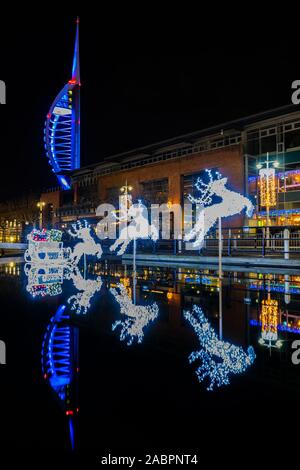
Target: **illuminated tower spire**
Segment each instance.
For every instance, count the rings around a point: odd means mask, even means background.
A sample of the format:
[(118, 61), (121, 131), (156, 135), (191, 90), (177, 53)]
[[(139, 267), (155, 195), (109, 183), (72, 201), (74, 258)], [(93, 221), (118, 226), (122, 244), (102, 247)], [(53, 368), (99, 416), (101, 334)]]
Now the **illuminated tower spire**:
[(72, 76), (72, 81), (75, 81), (75, 83), (80, 85), (80, 71), (79, 52), (79, 17), (77, 17), (76, 24), (76, 35), (74, 53), (73, 59)]
[(80, 75), (79, 52), (79, 18), (77, 18), (76, 25), (76, 33), (72, 73), (72, 77), (56, 97), (47, 115), (45, 127), (45, 142), (46, 154), (52, 167), (52, 171), (56, 174), (60, 185), (62, 189), (70, 189), (70, 179), (68, 174), (73, 170), (80, 168)]

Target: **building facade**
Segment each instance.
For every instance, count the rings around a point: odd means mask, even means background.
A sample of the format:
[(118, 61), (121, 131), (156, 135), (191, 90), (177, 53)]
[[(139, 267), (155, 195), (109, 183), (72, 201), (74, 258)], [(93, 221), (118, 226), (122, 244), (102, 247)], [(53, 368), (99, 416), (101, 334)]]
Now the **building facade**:
[(274, 163), (275, 191), (276, 204), (268, 209), (269, 225), (300, 225), (300, 110), (295, 106), (287, 106), (189, 134), (103, 159), (100, 163), (81, 168), (71, 173), (71, 189), (65, 192), (58, 188), (41, 194), (41, 198), (51, 210), (51, 218), (46, 221), (60, 226), (81, 218), (95, 218), (97, 205), (105, 202), (117, 204), (120, 188), (126, 184), (132, 187), (132, 199), (142, 198), (147, 203), (156, 203), (183, 204), (188, 193), (193, 193), (194, 184), (198, 176), (206, 169), (215, 169), (228, 178), (228, 187), (250, 197), (255, 207), (255, 213), (250, 220), (241, 215), (227, 219), (227, 226), (240, 227), (247, 225), (254, 227), (267, 225), (266, 207), (261, 205), (259, 166), (263, 167), (267, 160)]

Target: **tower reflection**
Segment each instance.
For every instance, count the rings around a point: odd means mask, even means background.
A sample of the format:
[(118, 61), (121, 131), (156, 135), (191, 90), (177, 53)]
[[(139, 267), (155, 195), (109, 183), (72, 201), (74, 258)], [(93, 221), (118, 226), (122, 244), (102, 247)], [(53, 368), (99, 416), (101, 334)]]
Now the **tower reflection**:
[(66, 305), (60, 305), (55, 314), (51, 319), (47, 327), (42, 346), (42, 366), (43, 376), (51, 388), (67, 418), (69, 431), (71, 448), (74, 449), (75, 445), (74, 421), (79, 411), (78, 402), (78, 375), (79, 371), (78, 362), (78, 347), (79, 331), (77, 327), (70, 325), (70, 316), (66, 311)]

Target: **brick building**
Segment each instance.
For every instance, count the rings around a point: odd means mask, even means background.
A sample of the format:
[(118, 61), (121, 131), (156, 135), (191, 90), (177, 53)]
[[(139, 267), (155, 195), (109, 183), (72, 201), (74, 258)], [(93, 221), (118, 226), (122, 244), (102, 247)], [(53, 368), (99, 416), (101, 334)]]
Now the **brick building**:
[[(264, 210), (259, 205), (259, 192), (257, 163), (263, 161), (267, 154), (279, 163), (276, 176), (278, 196), (277, 205), (270, 214), (272, 224), (300, 224), (300, 112), (296, 106), (287, 106), (182, 136), (102, 159), (99, 163), (84, 167), (71, 173), (71, 189), (67, 191), (53, 189), (42, 194), (40, 199), (46, 202), (45, 218), (55, 224), (62, 225), (79, 218), (95, 218), (95, 208), (102, 202), (116, 203), (122, 186), (126, 183), (132, 187), (133, 200), (140, 197), (149, 202), (156, 203), (183, 203), (187, 194), (193, 192), (193, 185), (199, 175), (207, 168), (214, 168), (228, 178), (228, 187), (251, 197), (256, 207), (256, 213), (251, 221), (245, 221), (243, 217), (234, 217), (227, 221), (230, 226), (240, 226), (244, 224), (264, 225)], [(286, 214), (283, 221), (282, 214)]]

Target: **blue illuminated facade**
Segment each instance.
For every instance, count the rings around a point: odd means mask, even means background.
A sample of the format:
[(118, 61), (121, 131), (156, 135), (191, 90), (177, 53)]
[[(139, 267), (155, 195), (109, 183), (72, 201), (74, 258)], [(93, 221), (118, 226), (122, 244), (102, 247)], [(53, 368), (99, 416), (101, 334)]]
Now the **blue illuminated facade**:
[(46, 154), (53, 171), (56, 175), (60, 187), (64, 190), (70, 189), (70, 180), (68, 174), (73, 170), (80, 168), (80, 75), (79, 52), (79, 20), (77, 20), (75, 46), (72, 71), (72, 77), (56, 97), (48, 112), (45, 125), (44, 136)]

